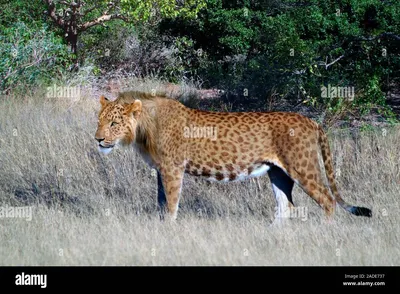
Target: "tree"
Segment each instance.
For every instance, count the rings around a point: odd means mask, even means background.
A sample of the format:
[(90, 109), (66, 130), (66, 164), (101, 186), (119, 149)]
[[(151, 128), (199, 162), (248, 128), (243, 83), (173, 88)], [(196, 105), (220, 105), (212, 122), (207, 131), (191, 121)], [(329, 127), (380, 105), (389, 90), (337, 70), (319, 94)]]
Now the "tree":
[[(362, 0), (310, 0), (306, 1), (288, 0), (271, 1), (251, 0), (207, 0), (207, 9), (200, 12), (196, 20), (166, 19), (159, 25), (161, 33), (171, 36), (188, 37), (194, 45), (194, 50), (199, 51), (208, 58), (197, 72), (208, 83), (207, 87), (216, 87), (220, 89), (229, 89), (230, 101), (238, 101), (238, 97), (246, 103), (264, 103), (266, 96), (271, 102), (276, 100), (277, 96), (291, 99), (294, 105), (305, 103), (317, 107), (325, 108), (334, 113), (347, 110), (354, 106), (367, 114), (371, 109), (385, 112), (386, 97), (384, 93), (400, 84), (400, 34), (400, 1)], [(329, 85), (341, 87), (355, 88), (356, 97), (323, 97), (321, 88)]]
[(126, 22), (131, 21), (135, 22), (139, 21), (143, 22), (157, 18), (164, 17), (175, 17), (179, 16), (188, 17), (193, 17), (197, 15), (197, 12), (205, 6), (205, 0), (143, 0), (139, 1), (135, 0), (98, 0), (43, 0), (47, 7), (45, 12), (62, 31), (64, 37), (75, 56), (77, 61), (78, 53), (77, 43), (80, 35), (91, 27), (104, 24), (109, 21), (116, 20), (121, 20)]

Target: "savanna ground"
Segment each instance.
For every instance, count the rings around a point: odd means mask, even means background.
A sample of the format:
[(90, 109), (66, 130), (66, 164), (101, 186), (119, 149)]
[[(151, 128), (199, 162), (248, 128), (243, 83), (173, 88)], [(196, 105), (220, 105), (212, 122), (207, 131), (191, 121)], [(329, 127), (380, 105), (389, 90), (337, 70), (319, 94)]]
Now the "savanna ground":
[(156, 193), (156, 177), (132, 148), (116, 149), (107, 157), (99, 155), (94, 137), (99, 107), (98, 97), (82, 94), (80, 99), (60, 99), (44, 98), (44, 93), (27, 93), (25, 98), (13, 99), (6, 97), (0, 101), (0, 207), (29, 206), (32, 210), (32, 219), (0, 217), (0, 265), (400, 265), (400, 215), (400, 159), (399, 155), (400, 129), (387, 127), (367, 132), (330, 130), (329, 134), (339, 188), (344, 199), (351, 204), (372, 208), (373, 218), (355, 217), (338, 207), (332, 221), (326, 221), (322, 210), (297, 185), (294, 190), (294, 204), (307, 210), (305, 217), (288, 219), (282, 226), (270, 226), (274, 216), (275, 203), (268, 177), (253, 181), (227, 184), (209, 183), (203, 180), (185, 176), (177, 223), (160, 222), (157, 212)]

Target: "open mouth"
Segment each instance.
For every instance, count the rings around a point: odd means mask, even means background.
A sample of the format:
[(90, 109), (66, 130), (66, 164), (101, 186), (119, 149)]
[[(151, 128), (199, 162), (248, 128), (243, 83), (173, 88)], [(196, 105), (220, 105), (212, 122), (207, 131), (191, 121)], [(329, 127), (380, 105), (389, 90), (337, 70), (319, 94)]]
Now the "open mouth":
[(99, 143), (99, 147), (103, 149), (107, 149), (115, 147), (113, 146), (115, 145), (104, 146), (100, 144)]

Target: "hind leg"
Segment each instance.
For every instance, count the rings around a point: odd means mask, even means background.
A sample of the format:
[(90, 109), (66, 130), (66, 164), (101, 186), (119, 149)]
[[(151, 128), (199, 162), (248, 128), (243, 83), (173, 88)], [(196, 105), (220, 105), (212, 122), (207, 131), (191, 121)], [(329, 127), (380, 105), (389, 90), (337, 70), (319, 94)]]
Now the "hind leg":
[(331, 217), (331, 216), (334, 212), (335, 206), (335, 202), (330, 194), (328, 190), (322, 182), (320, 183), (316, 181), (304, 179), (299, 179), (299, 183), (303, 190), (317, 202), (324, 210), (327, 217)]
[(280, 168), (276, 166), (272, 166), (268, 172), (272, 187), (275, 197), (277, 204), (275, 211), (275, 221), (280, 221), (284, 218), (290, 217), (290, 210), (293, 206), (292, 196), (292, 192), (294, 181)]
[(288, 168), (287, 170), (290, 176), (299, 184), (301, 188), (319, 204), (324, 210), (327, 217), (329, 217), (333, 214), (335, 207), (336, 203), (327, 188), (324, 184), (321, 178), (320, 173), (320, 168), (318, 164), (318, 157), (314, 160), (310, 160), (307, 164), (303, 164), (302, 167), (306, 167), (306, 169), (298, 168)]

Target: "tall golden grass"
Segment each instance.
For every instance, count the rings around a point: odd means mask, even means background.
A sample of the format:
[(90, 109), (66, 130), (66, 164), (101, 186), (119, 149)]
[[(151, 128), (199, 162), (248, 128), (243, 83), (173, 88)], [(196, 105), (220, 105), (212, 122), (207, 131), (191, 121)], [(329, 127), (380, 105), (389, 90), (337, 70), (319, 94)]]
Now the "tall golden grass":
[(79, 99), (49, 98), (42, 92), (20, 98), (2, 97), (0, 104), (0, 208), (29, 207), (33, 213), (30, 221), (23, 217), (0, 217), (0, 265), (400, 265), (400, 228), (399, 224), (400, 200), (400, 130), (396, 128), (382, 128), (368, 133), (344, 131), (329, 132), (339, 190), (346, 201), (352, 204), (372, 208), (373, 218), (356, 217), (338, 207), (332, 221), (326, 221), (322, 210), (297, 186), (294, 190), (295, 206), (307, 208), (306, 219), (290, 219), (280, 226), (270, 226), (274, 216), (275, 203), (267, 176), (254, 181), (227, 184), (209, 183), (201, 179), (185, 176), (177, 223), (160, 222), (157, 214), (156, 179), (151, 171), (132, 148), (118, 149), (106, 157), (99, 155), (94, 137), (99, 107), (98, 101), (89, 95), (82, 95)]

